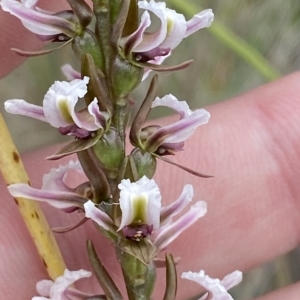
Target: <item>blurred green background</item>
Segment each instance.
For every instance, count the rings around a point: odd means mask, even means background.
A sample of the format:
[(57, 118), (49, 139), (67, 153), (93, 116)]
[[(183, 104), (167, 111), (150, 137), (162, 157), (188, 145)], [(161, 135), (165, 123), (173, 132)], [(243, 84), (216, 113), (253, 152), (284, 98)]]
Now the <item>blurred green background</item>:
[[(211, 28), (202, 30), (188, 38), (177, 48), (173, 51), (172, 55), (165, 63), (172, 65), (193, 58), (194, 62), (188, 69), (178, 72), (160, 76), (160, 97), (169, 92), (176, 95), (178, 99), (187, 101), (194, 108), (203, 106), (221, 101), (256, 87), (280, 76), (298, 70), (300, 66), (299, 46), (300, 24), (300, 2), (293, 0), (193, 0), (167, 0), (167, 6), (174, 8), (188, 17), (204, 8), (212, 8), (215, 14), (215, 22)], [(69, 47), (46, 56), (31, 58), (8, 76), (0, 81), (1, 99), (21, 98), (33, 103), (41, 103), (44, 95), (51, 84), (56, 80), (65, 80), (60, 70), (61, 65), (68, 63), (79, 69), (79, 65)], [(236, 300), (247, 300), (300, 279), (300, 267), (296, 267), (300, 259), (300, 252), (298, 248), (289, 254), (269, 263), (265, 266), (249, 272), (241, 285), (232, 291)], [(23, 152), (43, 146), (64, 141), (66, 140), (54, 129), (42, 122), (19, 116), (12, 117), (5, 113), (4, 115), (18, 148)], [(149, 80), (145, 81), (133, 94), (137, 102), (142, 99), (146, 92)], [(39, 131), (34, 131), (38, 125)]]

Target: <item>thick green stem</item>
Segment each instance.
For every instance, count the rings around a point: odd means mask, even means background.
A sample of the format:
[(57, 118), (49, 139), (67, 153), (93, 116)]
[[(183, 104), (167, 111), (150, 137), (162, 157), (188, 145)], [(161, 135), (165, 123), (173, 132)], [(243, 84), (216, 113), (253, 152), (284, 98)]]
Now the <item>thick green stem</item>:
[[(127, 244), (117, 248), (117, 255), (122, 268), (122, 270), (126, 285), (128, 297), (131, 300), (150, 300), (153, 290), (155, 282), (156, 277), (156, 273), (155, 266), (151, 257), (147, 257), (148, 262), (142, 262), (140, 257), (145, 257), (145, 254), (149, 254), (149, 249), (147, 245), (142, 242), (126, 241), (125, 244)], [(126, 252), (127, 248), (131, 253)]]

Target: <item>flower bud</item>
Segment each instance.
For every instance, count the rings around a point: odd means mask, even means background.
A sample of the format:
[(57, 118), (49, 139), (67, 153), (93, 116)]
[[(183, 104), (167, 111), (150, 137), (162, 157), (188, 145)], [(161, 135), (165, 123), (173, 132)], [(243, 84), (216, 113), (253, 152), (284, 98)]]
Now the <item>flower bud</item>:
[(115, 96), (127, 96), (141, 81), (143, 74), (143, 69), (134, 65), (120, 57), (121, 56), (116, 56), (113, 62), (113, 65), (111, 71), (112, 85), (114, 89)]
[(118, 177), (119, 169), (121, 165), (124, 158), (124, 151), (122, 142), (118, 135), (118, 131), (115, 128), (111, 127), (102, 137), (97, 143), (94, 147), (94, 151), (102, 166), (105, 173), (110, 180), (114, 180)]

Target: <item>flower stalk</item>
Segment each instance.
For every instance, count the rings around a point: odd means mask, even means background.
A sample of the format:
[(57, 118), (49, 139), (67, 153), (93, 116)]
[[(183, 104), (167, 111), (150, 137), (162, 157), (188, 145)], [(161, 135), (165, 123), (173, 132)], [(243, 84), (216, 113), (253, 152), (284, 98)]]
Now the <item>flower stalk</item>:
[[(36, 6), (38, 0), (4, 0), (0, 3), (3, 9), (18, 17), (28, 29), (46, 41), (72, 43), (73, 50), (81, 63), (80, 72), (67, 65), (62, 68), (68, 81), (56, 81), (48, 90), (41, 105), (34, 105), (22, 99), (12, 99), (5, 102), (7, 112), (31, 117), (50, 124), (61, 134), (68, 136), (73, 140), (46, 159), (55, 160), (75, 153), (79, 159), (53, 169), (43, 176), (42, 188), (31, 187), (18, 155), (4, 125), (0, 125), (0, 137), (5, 142), (0, 153), (0, 163), (11, 195), (16, 197), (22, 214), (48, 270), (50, 277), (57, 280), (43, 280), (37, 284), (37, 291), (41, 296), (34, 297), (33, 300), (55, 299), (90, 300), (95, 299), (128, 300), (150, 300), (154, 291), (157, 267), (166, 267), (166, 284), (164, 300), (174, 300), (177, 292), (177, 281), (176, 264), (179, 259), (168, 253), (163, 260), (159, 256), (176, 238), (207, 213), (206, 201), (191, 202), (194, 195), (193, 186), (185, 184), (179, 197), (168, 205), (164, 205), (159, 185), (152, 179), (156, 170), (157, 159), (162, 160), (200, 177), (209, 176), (180, 165), (164, 157), (184, 150), (185, 142), (199, 126), (206, 125), (211, 115), (204, 109), (191, 110), (186, 101), (180, 101), (171, 94), (158, 98), (158, 75), (153, 76), (145, 100), (138, 102), (139, 109), (128, 132), (133, 149), (126, 154), (126, 129), (132, 102), (129, 95), (152, 71), (161, 72), (181, 70), (191, 64), (191, 60), (172, 66), (162, 66), (163, 62), (179, 44), (183, 40), (200, 29), (210, 26), (214, 16), (210, 9), (197, 13), (189, 20), (172, 9), (167, 8), (166, 3), (152, 0), (92, 0), (93, 9), (83, 0), (67, 0), (72, 10), (52, 13), (42, 10)], [(121, 268), (127, 291), (127, 298), (122, 294), (97, 253), (91, 240), (86, 241), (89, 260), (104, 294), (83, 293), (72, 286), (77, 280), (90, 277), (92, 272), (84, 270), (70, 271), (66, 268), (45, 220), (35, 202), (24, 200), (19, 197), (43, 201), (68, 214), (76, 212), (83, 215), (79, 222), (60, 228), (55, 228), (55, 232), (62, 233), (75, 229), (91, 219), (99, 232), (113, 243), (118, 261)], [(206, 288), (209, 296), (214, 293), (211, 283), (217, 283), (225, 296), (231, 285), (231, 278), (236, 283), (241, 279), (240, 274), (234, 273), (221, 281), (211, 279), (202, 272), (198, 274), (184, 273), (183, 278), (199, 281)], [(146, 119), (152, 109), (163, 106), (176, 111), (180, 119), (168, 125), (149, 124)], [(74, 171), (82, 181), (79, 185), (73, 186), (69, 177)], [(155, 17), (160, 21), (158, 28), (154, 29)], [(94, 17), (95, 21), (94, 29), (91, 21)], [(21, 10), (25, 7), (26, 16)], [(37, 53), (26, 54), (33, 56)]]

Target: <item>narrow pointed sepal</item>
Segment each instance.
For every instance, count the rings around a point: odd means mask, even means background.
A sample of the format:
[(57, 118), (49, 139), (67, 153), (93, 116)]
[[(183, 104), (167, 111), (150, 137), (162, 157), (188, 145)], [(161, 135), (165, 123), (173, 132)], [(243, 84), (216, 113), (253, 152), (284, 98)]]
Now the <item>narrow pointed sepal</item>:
[(92, 185), (94, 192), (94, 197), (93, 199), (95, 203), (101, 203), (102, 201), (106, 201), (109, 197), (111, 193), (110, 187), (101, 166), (99, 161), (96, 156), (93, 147), (86, 150), (79, 152), (78, 155), (79, 160), (84, 170)]
[(158, 82), (158, 77), (156, 74), (155, 77), (154, 75), (150, 84), (148, 92), (136, 116), (133, 121), (131, 128), (129, 137), (132, 144), (138, 147), (142, 148), (142, 144), (140, 140), (140, 134), (142, 127), (144, 124), (151, 109), (152, 102), (153, 102), (157, 94)]
[[(122, 2), (121, 9), (120, 9), (116, 22), (114, 22), (112, 34), (112, 38), (111, 39), (112, 43), (116, 48), (117, 50), (117, 43), (122, 34), (128, 15), (129, 7), (130, 9), (130, 4), (131, 0), (125, 0), (123, 1)], [(116, 5), (112, 4), (115, 9)]]
[(120, 292), (112, 279), (102, 263), (99, 258), (97, 254), (93, 244), (91, 240), (87, 240), (87, 249), (90, 262), (94, 270), (95, 275), (103, 290), (108, 300), (123, 300), (123, 298)]
[(170, 72), (182, 70), (188, 67), (193, 61), (194, 60), (189, 60), (180, 64), (173, 66), (160, 65), (148, 63), (142, 63), (140, 64), (138, 63), (136, 64), (147, 69), (150, 69), (157, 72)]
[(94, 146), (97, 142), (101, 136), (101, 132), (104, 132), (100, 129), (97, 134), (94, 136), (90, 138), (80, 139), (74, 141), (62, 147), (59, 151), (54, 154), (47, 157), (46, 156), (46, 160), (57, 160), (63, 157), (76, 153), (86, 150)]
[(80, 220), (80, 221), (75, 224), (69, 225), (70, 226), (59, 227), (55, 227), (51, 228), (52, 231), (56, 233), (65, 233), (73, 230), (84, 224), (84, 223), (89, 219), (85, 217)]
[(80, 24), (83, 28), (87, 27), (90, 23), (93, 17), (93, 13), (91, 9), (87, 3), (83, 0), (67, 0), (67, 1), (72, 9)]
[(177, 279), (176, 264), (172, 255), (173, 254), (166, 254), (165, 258), (166, 262), (166, 288), (163, 300), (175, 300), (176, 295), (177, 291)]
[(104, 295), (96, 295), (91, 297), (90, 297), (85, 300), (107, 300), (108, 298)]
[[(166, 265), (166, 261), (165, 259), (157, 258), (157, 256), (154, 260), (155, 267), (158, 268), (166, 268), (167, 264)], [(176, 257), (174, 258), (173, 259), (176, 266), (181, 259), (181, 257)]]
[(107, 88), (100, 79), (105, 77), (101, 71), (96, 65), (94, 59), (92, 55), (86, 52), (82, 59), (82, 66), (81, 70), (83, 76), (88, 76), (90, 79), (88, 91), (85, 98), (87, 105), (96, 97), (98, 99), (98, 103), (100, 110), (108, 112), (110, 114), (112, 114), (112, 103), (109, 98), (109, 93)]
[(21, 50), (16, 48), (12, 48), (10, 49), (19, 55), (25, 57), (32, 57), (45, 55), (51, 53), (64, 47), (69, 44), (69, 43), (73, 41), (73, 39), (70, 39), (66, 42), (57, 47), (45, 50), (37, 51), (29, 51)]
[(126, 22), (123, 29), (122, 36), (126, 36), (129, 35), (134, 32), (138, 28), (139, 24), (139, 11), (138, 7), (137, 2), (136, 0), (130, 0), (130, 4)]
[(153, 153), (152, 154), (152, 155), (159, 159), (175, 166), (189, 173), (198, 177), (205, 178), (211, 178), (215, 176), (205, 174), (191, 169), (176, 163), (164, 157), (157, 155)]

